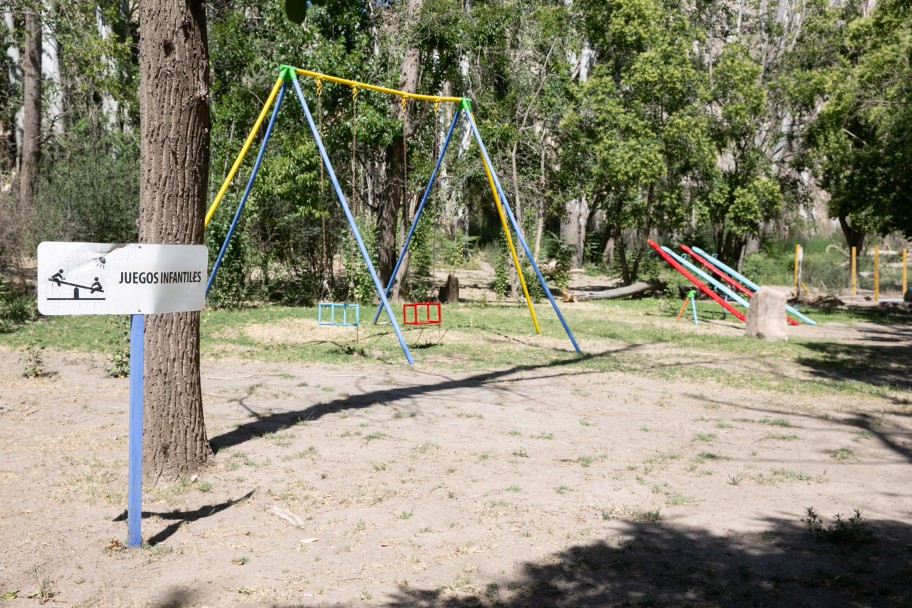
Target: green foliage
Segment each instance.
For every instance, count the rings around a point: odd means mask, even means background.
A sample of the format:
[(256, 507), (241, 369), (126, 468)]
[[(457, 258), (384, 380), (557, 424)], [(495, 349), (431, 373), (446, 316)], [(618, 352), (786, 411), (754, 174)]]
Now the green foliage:
[(867, 17), (856, 5), (818, 9), (817, 27), (804, 35), (809, 44), (823, 45), (819, 38), (830, 35), (829, 56), (821, 55), (828, 63), (806, 65), (801, 74), (814, 74), (814, 89), (797, 100), (807, 105), (822, 101), (823, 105), (808, 128), (804, 142), (807, 150), (806, 165), (812, 168), (831, 197), (830, 212), (861, 232), (872, 230), (884, 233), (897, 229), (912, 237), (912, 176), (908, 170), (912, 163), (912, 110), (909, 81), (912, 76), (912, 24), (906, 3), (898, 0), (881, 1)]
[[(365, 303), (374, 302), (378, 294), (372, 278), (358, 246), (347, 225), (340, 249), (342, 262), (345, 273), (344, 286), (340, 294), (342, 299)], [(362, 240), (371, 258), (372, 264), (376, 267), (376, 235), (372, 220), (368, 218), (357, 218), (356, 222)]]
[(554, 240), (555, 250), (551, 255), (555, 262), (551, 277), (557, 288), (563, 291), (569, 287), (572, 276), (570, 270), (571, 270), (572, 248), (561, 243), (557, 240)]
[[(240, 307), (248, 295), (248, 277), (250, 270), (248, 259), (248, 237), (243, 229), (235, 232), (228, 244), (217, 274), (207, 295), (207, 303), (214, 308)], [(211, 263), (210, 274), (227, 235), (231, 219), (225, 214), (216, 214), (207, 228), (205, 235)]]
[(138, 238), (137, 222), (139, 202), (139, 143), (137, 135), (112, 133), (95, 139), (91, 135), (77, 130), (61, 139), (47, 151), (46, 169), (41, 172), (37, 192), (36, 240), (107, 242), (136, 242)]
[(23, 371), (22, 375), (27, 378), (39, 378), (51, 375), (51, 373), (47, 370), (43, 352), (45, 347), (40, 338), (29, 340), (23, 353), (20, 358), (20, 362), (23, 366)]
[[(286, 15), (291, 22), (300, 25), (307, 16), (308, 0), (284, 0), (284, 6)], [(319, 5), (319, 1), (314, 3)]]
[(510, 268), (512, 263), (508, 251), (505, 237), (501, 236), (500, 240), (491, 249), (493, 258), (494, 274), (493, 291), (500, 297), (506, 297), (510, 291)]
[(530, 264), (524, 263), (522, 266), (523, 277), (525, 281), (529, 294), (531, 300), (535, 303), (539, 303), (545, 298), (545, 294), (534, 270)]
[(856, 509), (853, 515), (845, 520), (840, 514), (836, 514), (831, 523), (826, 524), (811, 506), (805, 510), (807, 514), (801, 521), (806, 524), (808, 531), (812, 533), (816, 539), (835, 544), (848, 545), (852, 546), (874, 542), (875, 538), (873, 531), (861, 515), (860, 511)]
[(129, 376), (130, 370), (130, 322), (129, 317), (125, 317), (120, 320), (120, 327), (116, 329), (110, 342), (108, 375), (115, 378), (123, 378)]
[[(280, 62), (394, 88), (399, 88), (404, 57), (418, 54), (418, 91), (473, 96), (476, 117), (498, 175), (528, 234), (557, 229), (567, 201), (583, 198), (598, 212), (582, 261), (599, 263), (606, 242), (615, 268), (626, 283), (661, 269), (644, 240), (696, 235), (729, 263), (738, 261), (748, 240), (789, 222), (809, 193), (803, 169), (811, 169), (831, 196), (831, 212), (859, 231), (912, 230), (909, 79), (912, 26), (904, 1), (886, 0), (863, 16), (860, 4), (807, 0), (799, 19), (783, 19), (774, 3), (735, 13), (724, 3), (659, 0), (490, 1), (424, 0), (413, 16), (409, 2), (240, 0), (208, 4), (211, 130), (210, 201), (231, 166), (274, 81)], [(138, 24), (128, 2), (69, 2), (44, 12), (58, 45), (62, 77), (58, 86), (48, 79), (45, 97), (63, 102), (63, 137), (47, 131), (35, 222), (19, 230), (27, 239), (135, 241), (138, 192)], [(234, 307), (260, 299), (303, 303), (344, 292), (372, 293), (374, 287), (336, 273), (358, 261), (347, 253), (346, 224), (293, 92), (289, 88), (257, 181), (209, 298), (214, 307)], [(361, 89), (356, 104), (348, 87), (304, 78), (299, 82), (353, 213), (377, 225), (379, 193), (391, 183), (390, 154), (404, 135), (398, 99)], [(433, 266), (470, 264), (475, 243), (491, 244), (500, 228), (474, 142), (462, 150), (457, 133), (432, 196), (438, 230), (421, 228), (412, 247), (411, 290), (424, 292)], [(407, 133), (407, 197), (422, 192), (453, 108), (413, 101)], [(214, 260), (251, 170), (263, 132), (262, 128), (207, 232), (206, 241)], [(10, 82), (9, 94), (0, 100), (0, 121), (10, 134), (21, 103), (21, 89)], [(806, 257), (805, 271), (826, 285), (839, 283), (836, 273)], [(509, 259), (496, 263), (498, 290), (506, 293)], [(558, 286), (567, 284), (563, 258), (552, 253)], [(0, 258), (21, 253), (4, 230)], [(22, 32), (0, 27), (6, 44), (21, 42)], [(4, 55), (0, 74), (15, 68)]]
[(416, 227), (412, 240), (409, 246), (410, 255), (408, 285), (409, 299), (423, 301), (427, 299), (428, 292), (432, 285), (432, 273), (437, 238), (433, 220), (432, 213), (422, 214), (422, 219)]
[(13, 331), (17, 328), (33, 321), (37, 314), (34, 295), (19, 293), (0, 276), (0, 333)]

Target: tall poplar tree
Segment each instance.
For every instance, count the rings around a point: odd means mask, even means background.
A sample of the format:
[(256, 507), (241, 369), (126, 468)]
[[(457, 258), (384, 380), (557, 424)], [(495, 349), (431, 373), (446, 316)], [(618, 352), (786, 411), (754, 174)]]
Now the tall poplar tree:
[[(208, 86), (209, 75), (205, 4), (202, 0), (142, 0), (140, 4), (140, 94), (141, 165), (140, 176), (140, 240), (147, 243), (202, 244), (209, 158), (210, 119)], [(152, 315), (146, 321), (144, 385), (145, 419), (144, 453), (147, 479), (172, 478), (203, 466), (210, 454), (204, 423), (200, 383), (199, 335), (200, 316), (198, 312)]]

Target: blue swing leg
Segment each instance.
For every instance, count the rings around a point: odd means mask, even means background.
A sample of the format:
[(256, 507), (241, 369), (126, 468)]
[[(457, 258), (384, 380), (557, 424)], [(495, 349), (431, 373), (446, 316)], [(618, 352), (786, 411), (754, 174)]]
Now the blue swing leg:
[(236, 211), (233, 219), (209, 277), (206, 287), (206, 294), (208, 295), (227, 249), (230, 240), (237, 225), (250, 193), (256, 176), (260, 167), (269, 138), (280, 108), (284, 96), (286, 84), (283, 82), (275, 101), (273, 111), (262, 141), (259, 152), (240, 203)]
[(128, 451), (128, 481), (127, 520), (128, 530), (127, 547), (138, 547), (142, 544), (141, 529), (143, 430), (144, 351), (144, 314), (131, 315), (130, 334), (129, 410)]
[(543, 290), (550, 302), (573, 346), (577, 353), (582, 352), (562, 314), (551, 294), (526, 242), (505, 195), (487, 151), (471, 113), (466, 110), (463, 110), (486, 163), (487, 163), (505, 211), (533, 269), (537, 276)]
[[(437, 173), (449, 144), (460, 114), (458, 110), (455, 113), (436, 163), (424, 192), (408, 234), (403, 244), (402, 249), (392, 272), (387, 286), (384, 293), (388, 297), (411, 240), (415, 231), (436, 178)], [(373, 324), (377, 323), (382, 309), (378, 307), (373, 320)]]
[(372, 278), (375, 288), (390, 319), (398, 340), (409, 364), (414, 364), (413, 360), (400, 329), (396, 322), (383, 288), (377, 275), (340, 186), (323, 143), (302, 92), (296, 74), (292, 73), (292, 84), (303, 109), (307, 121), (315, 140), (328, 175), (336, 192), (338, 199), (348, 221), (350, 228), (358, 246), (366, 266)]

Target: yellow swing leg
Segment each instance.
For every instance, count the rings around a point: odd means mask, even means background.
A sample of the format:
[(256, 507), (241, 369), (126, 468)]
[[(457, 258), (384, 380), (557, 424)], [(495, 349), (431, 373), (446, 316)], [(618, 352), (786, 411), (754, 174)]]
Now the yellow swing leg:
[(541, 334), (540, 326), (536, 316), (528, 290), (513, 242), (498, 192), (494, 183), (490, 167), (489, 167), (482, 153), (482, 159), (486, 172), (489, 184), (493, 194), (496, 206), (502, 225), (516, 270), (529, 311), (537, 334)]
[(208, 226), (229, 185), (240, 166), (259, 129), (283, 82), (283, 78), (278, 78), (263, 107), (237, 158), (207, 212), (204, 221), (204, 226)]

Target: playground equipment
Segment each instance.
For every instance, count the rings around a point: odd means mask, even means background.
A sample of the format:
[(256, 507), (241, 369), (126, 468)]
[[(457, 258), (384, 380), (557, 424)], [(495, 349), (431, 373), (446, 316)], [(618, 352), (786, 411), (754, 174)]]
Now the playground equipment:
[[(431, 175), (420, 202), (385, 291), (385, 296), (388, 296), (427, 202), (438, 171), (458, 121), (462, 116), (468, 125), (478, 145), (488, 182), (522, 290), (536, 333), (540, 334), (541, 330), (522, 271), (510, 231), (511, 226), (538, 279), (543, 290), (577, 353), (581, 352), (577, 342), (558, 307), (531, 252), (510, 206), (504, 190), (494, 169), (472, 113), (471, 100), (464, 99), (459, 102), (459, 110), (455, 113)], [(373, 322), (378, 322), (380, 311), (379, 307), (375, 314)]]
[(686, 278), (703, 293), (718, 303), (726, 310), (731, 313), (742, 321), (746, 321), (745, 316), (708, 287), (682, 265), (676, 258), (681, 259), (675, 254), (669, 255), (668, 250), (650, 239), (646, 242), (667, 262)]
[(667, 247), (662, 246), (662, 250), (697, 276), (713, 286), (717, 290), (744, 308), (749, 310), (749, 302), (737, 294), (722, 283), (713, 278), (709, 275), (687, 260), (677, 254)]
[[(715, 257), (708, 254), (698, 247), (692, 247), (693, 251), (714, 266), (718, 268), (746, 286), (754, 293), (759, 290), (760, 286), (729, 266), (720, 261)], [(817, 323), (790, 305), (786, 305), (786, 311), (808, 325), (815, 325)]]
[[(875, 246), (866, 255), (863, 251), (861, 254), (873, 257), (872, 288), (874, 301), (879, 302), (881, 293), (881, 255), (887, 256), (896, 255), (895, 251), (888, 249), (882, 251), (879, 246)], [(908, 248), (903, 248), (899, 251), (900, 259), (900, 277), (899, 289), (901, 298), (909, 290), (908, 279)], [(850, 281), (851, 295), (856, 297), (859, 283), (858, 258), (859, 253), (855, 247), (851, 247), (850, 254)], [(895, 268), (895, 263), (891, 264), (887, 263), (887, 267)]]
[[(359, 326), (359, 304), (355, 303), (334, 303), (320, 302), (318, 305), (318, 325), (347, 326)], [(329, 310), (329, 320), (324, 319), (324, 310)], [(349, 317), (349, 310), (353, 311), (354, 318), (352, 321)], [(336, 313), (337, 309), (341, 314), (341, 318), (337, 320)]]
[[(732, 286), (737, 288), (749, 298), (755, 294), (739, 283), (735, 281), (728, 275), (723, 272), (706, 259), (706, 257), (696, 253), (690, 248), (682, 244), (678, 246), (705, 267), (719, 276)], [(791, 325), (798, 325), (797, 321), (791, 318), (786, 313), (786, 320)]]
[[(207, 294), (211, 287), (250, 193), (289, 82), (295, 91), (322, 159), (322, 166), (330, 180), (381, 302), (374, 319), (376, 324), (381, 310), (385, 310), (409, 365), (414, 363), (388, 301), (390, 291), (431, 191), (438, 171), (456, 125), (462, 116), (468, 125), (478, 145), (489, 184), (536, 332), (540, 334), (540, 328), (523, 275), (510, 231), (512, 227), (549, 301), (576, 351), (582, 352), (548, 288), (514, 216), (474, 120), (470, 99), (414, 94), (283, 65), (279, 69), (279, 75), (238, 156), (205, 216), (205, 225), (209, 223), (261, 126), (271, 105), (273, 110), (248, 182), (207, 282)], [(359, 88), (399, 97), (404, 105), (409, 99), (432, 102), (437, 106), (441, 103), (457, 103), (458, 107), (403, 246), (387, 286), (382, 286), (356, 225), (345, 196), (342, 191), (319, 132), (304, 96), (298, 78), (299, 74), (314, 79), (318, 92), (324, 82), (331, 82), (351, 87), (355, 99)]]
[(698, 326), (698, 321), (695, 298), (696, 290), (689, 290), (676, 317), (676, 323), (679, 321), (688, 303), (690, 303), (692, 308), (694, 324)]
[[(408, 325), (440, 325), (442, 320), (441, 306), (439, 302), (421, 302), (419, 303), (409, 303), (403, 304), (403, 324)], [(422, 317), (418, 312), (424, 310), (424, 314)], [(409, 317), (409, 310), (413, 314)], [(432, 310), (436, 313), (432, 316)]]

